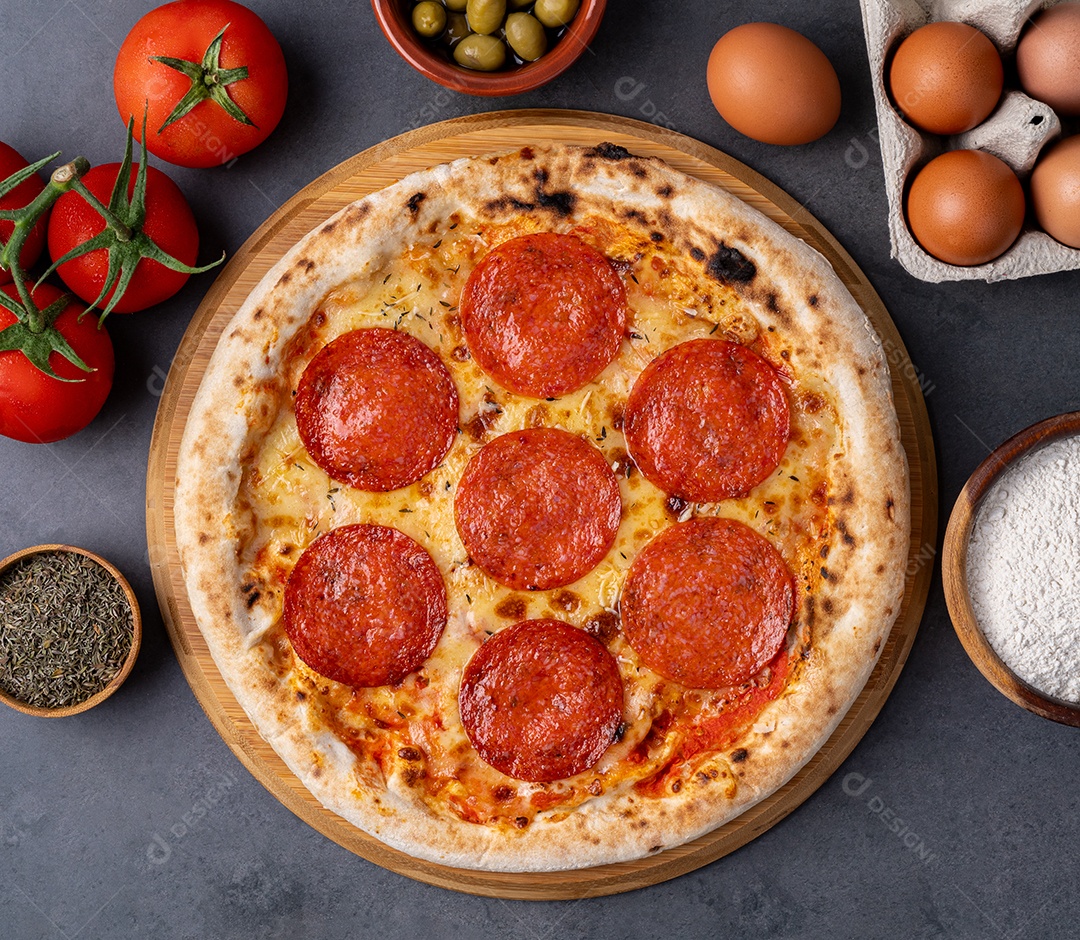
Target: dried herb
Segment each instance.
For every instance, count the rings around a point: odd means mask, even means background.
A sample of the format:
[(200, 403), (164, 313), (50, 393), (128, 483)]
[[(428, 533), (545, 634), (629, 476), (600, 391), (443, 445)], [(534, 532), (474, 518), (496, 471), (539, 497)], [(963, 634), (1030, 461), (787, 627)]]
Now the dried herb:
[(104, 567), (88, 557), (72, 552), (56, 552), (33, 555), (19, 561), (0, 577), (0, 689), (27, 705), (49, 708), (64, 707), (80, 703), (105, 688), (122, 667), (130, 651), (133, 638), (133, 614), (122, 586)]

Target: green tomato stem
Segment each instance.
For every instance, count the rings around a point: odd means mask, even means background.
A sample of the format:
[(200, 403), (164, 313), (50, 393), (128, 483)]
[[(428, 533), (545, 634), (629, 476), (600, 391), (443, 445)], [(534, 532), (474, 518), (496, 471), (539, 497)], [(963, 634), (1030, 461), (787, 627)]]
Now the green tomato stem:
[(54, 171), (42, 192), (27, 206), (14, 212), (14, 232), (4, 247), (2, 256), (11, 273), (26, 315), (26, 328), (33, 334), (41, 334), (48, 325), (34, 301), (26, 282), (26, 274), (22, 266), (20, 256), (23, 245), (39, 219), (47, 212), (61, 195), (74, 187), (82, 185), (79, 179), (91, 168), (89, 163), (84, 157), (79, 157)]

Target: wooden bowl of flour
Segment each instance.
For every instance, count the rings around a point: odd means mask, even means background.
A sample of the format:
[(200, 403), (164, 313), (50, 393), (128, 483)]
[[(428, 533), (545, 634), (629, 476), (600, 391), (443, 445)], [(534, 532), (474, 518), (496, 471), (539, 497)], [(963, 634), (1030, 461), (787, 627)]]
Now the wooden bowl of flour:
[[(1080, 513), (1080, 411), (1040, 421), (1001, 444), (971, 475), (954, 505), (945, 536), (942, 562), (943, 582), (949, 612), (958, 637), (977, 668), (1005, 696), (1035, 714), (1080, 728), (1080, 703), (1046, 690), (1062, 690), (1069, 680), (1069, 654), (1080, 660), (1080, 616), (1066, 626), (1053, 602), (1058, 591), (1048, 585), (1048, 576), (1080, 579), (1080, 559), (1061, 536), (1080, 537), (1080, 531), (1055, 502), (1069, 499), (1074, 513)], [(1040, 504), (1036, 502), (1037, 482), (1054, 473), (1055, 457), (1075, 450), (1077, 461), (1062, 471), (1072, 483), (1044, 493)], [(1080, 685), (1080, 668), (1075, 668), (1071, 682)], [(1071, 599), (1076, 610), (1080, 610), (1080, 591)]]

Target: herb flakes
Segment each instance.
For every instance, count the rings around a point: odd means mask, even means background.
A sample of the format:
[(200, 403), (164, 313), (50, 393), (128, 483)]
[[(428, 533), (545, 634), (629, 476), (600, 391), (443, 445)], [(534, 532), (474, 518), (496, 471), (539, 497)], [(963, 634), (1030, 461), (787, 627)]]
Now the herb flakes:
[(58, 708), (79, 704), (104, 689), (120, 670), (130, 653), (134, 631), (132, 612), (121, 584), (98, 562), (75, 552), (48, 552), (25, 557), (0, 576), (0, 689), (26, 705), (44, 708)]

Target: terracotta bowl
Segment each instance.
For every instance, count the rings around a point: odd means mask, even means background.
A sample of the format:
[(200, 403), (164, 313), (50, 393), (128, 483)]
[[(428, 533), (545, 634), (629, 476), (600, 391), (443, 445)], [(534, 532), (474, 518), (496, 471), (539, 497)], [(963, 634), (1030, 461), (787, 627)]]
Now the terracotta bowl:
[(72, 546), (57, 544), (48, 544), (27, 548), (12, 554), (0, 561), (0, 576), (7, 572), (14, 564), (31, 555), (64, 552), (72, 552), (89, 558), (104, 567), (120, 585), (131, 609), (133, 634), (131, 649), (121, 668), (104, 689), (81, 702), (68, 706), (53, 708), (39, 707), (28, 705), (0, 690), (0, 701), (22, 713), (39, 717), (64, 717), (85, 712), (109, 698), (123, 683), (130, 673), (140, 650), (142, 629), (141, 614), (137, 599), (128, 582), (114, 566), (102, 557), (88, 550)]
[(451, 59), (419, 36), (412, 27), (410, 16), (414, 3), (410, 0), (372, 0), (372, 7), (381, 28), (395, 50), (412, 66), (427, 77), (452, 90), (479, 96), (499, 96), (519, 94), (539, 87), (561, 74), (584, 52), (595, 35), (604, 14), (607, 0), (582, 0), (579, 11), (561, 38), (542, 56), (534, 62), (493, 72), (481, 72), (460, 67)]
[(1080, 705), (1060, 700), (1041, 692), (1016, 675), (1001, 659), (987, 640), (974, 614), (967, 582), (967, 566), (969, 542), (980, 501), (998, 479), (1017, 459), (1055, 440), (1080, 433), (1080, 411), (1057, 416), (1035, 424), (1006, 441), (981, 463), (964, 486), (952, 510), (945, 537), (942, 561), (943, 583), (947, 604), (956, 633), (970, 658), (991, 684), (1015, 703), (1038, 715), (1068, 725), (1080, 727)]

